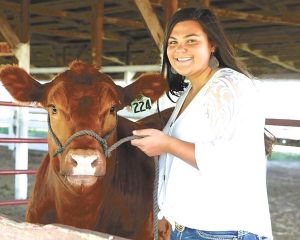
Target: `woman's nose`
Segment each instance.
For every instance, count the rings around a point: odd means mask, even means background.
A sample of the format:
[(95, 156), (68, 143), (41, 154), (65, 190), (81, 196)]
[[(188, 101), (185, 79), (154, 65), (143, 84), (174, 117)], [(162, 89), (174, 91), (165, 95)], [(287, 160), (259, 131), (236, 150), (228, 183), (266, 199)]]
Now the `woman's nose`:
[(184, 44), (178, 44), (175, 50), (177, 52), (186, 52), (186, 48), (185, 48)]

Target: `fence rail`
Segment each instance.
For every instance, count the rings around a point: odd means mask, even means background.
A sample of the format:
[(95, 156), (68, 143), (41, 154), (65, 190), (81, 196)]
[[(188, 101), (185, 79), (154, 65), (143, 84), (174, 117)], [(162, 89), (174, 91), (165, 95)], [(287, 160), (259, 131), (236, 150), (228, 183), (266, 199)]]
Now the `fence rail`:
[(0, 138), (0, 143), (47, 143), (47, 139), (45, 138)]
[(36, 108), (40, 108), (40, 107), (34, 104), (20, 104), (12, 102), (2, 101), (0, 101), (0, 106), (4, 106), (17, 107), (29, 107)]
[(32, 170), (0, 170), (0, 175), (8, 175), (23, 174), (36, 174), (37, 172), (38, 171), (34, 169)]
[(283, 119), (266, 119), (266, 125), (282, 126), (299, 127), (300, 127), (300, 120)]
[(11, 200), (7, 201), (1, 201), (0, 203), (0, 207), (3, 206), (13, 206), (22, 205), (26, 205), (28, 204), (28, 200)]

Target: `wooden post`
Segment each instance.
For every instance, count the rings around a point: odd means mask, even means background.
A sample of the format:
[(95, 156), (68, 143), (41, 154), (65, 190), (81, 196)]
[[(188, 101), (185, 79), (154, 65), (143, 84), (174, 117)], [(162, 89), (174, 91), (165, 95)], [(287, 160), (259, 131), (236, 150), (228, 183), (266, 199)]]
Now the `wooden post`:
[(201, 4), (203, 8), (204, 7), (205, 8), (209, 8), (210, 6), (210, 0), (202, 0)]
[(164, 27), (166, 27), (166, 25), (172, 15), (177, 11), (178, 7), (178, 0), (164, 0)]
[[(18, 60), (18, 65), (22, 68), (28, 72), (30, 71), (30, 44), (29, 25), (30, 27), (29, 18), (30, 18), (29, 11), (30, 0), (22, 0), (21, 6), (20, 19), (20, 43), (16, 49), (16, 56)], [(16, 137), (23, 138), (28, 138), (28, 128), (29, 114), (28, 109), (24, 108), (18, 108), (16, 112), (16, 119), (15, 123), (17, 127)], [(16, 144), (15, 169), (20, 170), (24, 170), (28, 169), (28, 143)], [(27, 192), (28, 178), (26, 174), (20, 174), (15, 176), (15, 199), (27, 199)]]
[(160, 52), (161, 52), (162, 43), (163, 37), (163, 30), (160, 23), (158, 18), (149, 0), (135, 0), (135, 3), (139, 10), (145, 22), (147, 27), (151, 34)]
[(30, 40), (30, 36), (29, 32), (30, 22), (29, 10), (30, 0), (22, 0), (21, 7), (20, 17), (21, 21), (20, 35), (20, 39), (22, 43), (28, 43)]
[(104, 7), (104, 2), (103, 0), (99, 0), (95, 2), (97, 3), (92, 4), (92, 38), (91, 42), (92, 60), (92, 64), (96, 67), (100, 69), (102, 64), (102, 58), (103, 38), (103, 27)]

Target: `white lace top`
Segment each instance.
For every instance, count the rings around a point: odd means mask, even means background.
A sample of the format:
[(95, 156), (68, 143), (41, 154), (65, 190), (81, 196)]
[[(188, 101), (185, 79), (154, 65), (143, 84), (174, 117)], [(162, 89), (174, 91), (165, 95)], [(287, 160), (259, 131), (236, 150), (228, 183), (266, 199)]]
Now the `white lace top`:
[(266, 162), (264, 146), (264, 129), (265, 119), (261, 106), (262, 102), (252, 80), (240, 73), (229, 68), (225, 68), (217, 71), (199, 92), (176, 120), (178, 113), (191, 86), (190, 84), (178, 100), (173, 113), (164, 129), (165, 133), (182, 140), (195, 143), (195, 153), (198, 170), (171, 154), (162, 154), (159, 161), (160, 167), (158, 196), (160, 209), (159, 218), (165, 216), (174, 227), (174, 222), (188, 227), (200, 230), (215, 231), (245, 230), (263, 236), (272, 238), (271, 226), (266, 185)]

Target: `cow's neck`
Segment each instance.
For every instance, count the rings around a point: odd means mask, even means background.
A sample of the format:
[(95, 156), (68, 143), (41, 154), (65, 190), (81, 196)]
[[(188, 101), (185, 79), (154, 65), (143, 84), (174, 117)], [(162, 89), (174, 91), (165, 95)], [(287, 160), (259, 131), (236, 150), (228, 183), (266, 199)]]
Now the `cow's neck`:
[(52, 183), (53, 193), (53, 202), (55, 206), (56, 218), (56, 222), (74, 226), (76, 227), (93, 229), (91, 228), (95, 227), (90, 224), (96, 222), (97, 215), (101, 204), (100, 198), (103, 184), (102, 180), (98, 180), (93, 186), (88, 189), (76, 189), (71, 186), (64, 177), (57, 172), (58, 171), (53, 171), (52, 165), (48, 170), (48, 182)]

